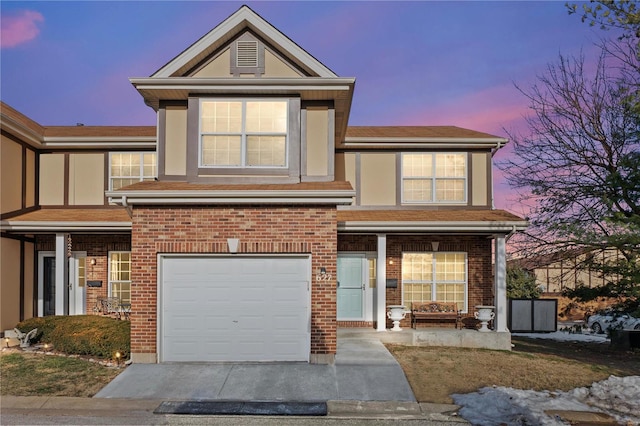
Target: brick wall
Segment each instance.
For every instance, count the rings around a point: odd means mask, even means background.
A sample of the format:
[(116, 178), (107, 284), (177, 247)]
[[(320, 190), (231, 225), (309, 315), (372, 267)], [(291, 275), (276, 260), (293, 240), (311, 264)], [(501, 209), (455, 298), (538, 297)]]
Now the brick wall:
[(242, 207), (154, 207), (141, 206), (133, 209), (132, 252), (132, 289), (131, 352), (144, 354), (157, 353), (157, 254), (162, 253), (228, 253), (227, 238), (239, 238), (238, 253), (283, 253), (310, 254), (312, 259), (312, 276), (323, 267), (333, 280), (312, 282), (311, 305), (311, 354), (336, 354), (336, 261), (337, 231), (335, 207), (316, 206), (312, 207), (282, 207), (276, 206)]
[[(468, 257), (468, 316), (473, 316), (473, 307), (477, 305), (494, 305), (494, 295), (492, 265), (492, 240), (484, 236), (421, 236), (387, 235), (386, 279), (398, 279), (398, 288), (386, 288), (386, 305), (397, 305), (402, 303), (402, 273), (401, 268), (403, 252), (428, 252), (432, 251), (431, 241), (439, 241), (438, 251), (451, 251), (466, 252)], [(371, 252), (377, 251), (377, 239), (375, 235), (340, 235), (338, 239), (338, 251)], [(408, 316), (401, 322), (401, 326), (410, 327), (410, 320)], [(387, 327), (392, 327), (392, 322), (387, 319)]]

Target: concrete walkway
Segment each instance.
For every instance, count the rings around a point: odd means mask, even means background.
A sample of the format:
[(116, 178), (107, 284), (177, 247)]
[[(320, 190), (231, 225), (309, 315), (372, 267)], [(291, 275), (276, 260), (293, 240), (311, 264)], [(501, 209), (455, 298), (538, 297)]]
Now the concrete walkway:
[(162, 400), (225, 400), (258, 401), (388, 401), (416, 403), (415, 398), (400, 366), (374, 333), (362, 333), (339, 330), (336, 359), (334, 365), (320, 365), (304, 363), (189, 363), (133, 364), (95, 395), (95, 398), (116, 398)]

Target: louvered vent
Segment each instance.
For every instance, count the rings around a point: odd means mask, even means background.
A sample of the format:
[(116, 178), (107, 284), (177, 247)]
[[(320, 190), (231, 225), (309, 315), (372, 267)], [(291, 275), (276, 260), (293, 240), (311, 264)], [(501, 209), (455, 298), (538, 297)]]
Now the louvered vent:
[(236, 67), (258, 67), (258, 41), (237, 41), (237, 46)]

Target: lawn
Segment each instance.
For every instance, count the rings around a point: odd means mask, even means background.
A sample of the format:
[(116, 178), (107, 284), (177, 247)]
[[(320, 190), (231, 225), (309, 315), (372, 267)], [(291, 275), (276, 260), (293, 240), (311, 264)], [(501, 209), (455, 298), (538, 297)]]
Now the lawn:
[(91, 397), (117, 376), (123, 370), (105, 366), (79, 358), (14, 351), (9, 351), (0, 353), (0, 394), (18, 396), (58, 396)]
[(394, 345), (387, 346), (401, 365), (416, 397), (419, 402), (452, 403), (451, 394), (473, 392), (483, 387), (492, 385), (535, 390), (569, 390), (573, 388), (587, 386), (613, 375), (619, 376), (640, 375), (640, 353), (624, 352), (610, 350), (608, 344), (580, 342), (561, 342), (513, 337), (514, 350), (510, 352), (473, 349), (430, 347), (413, 347)]
[[(566, 390), (589, 385), (613, 375), (619, 376), (640, 375), (640, 352), (612, 351), (607, 344), (580, 342), (561, 342), (514, 337), (514, 350), (510, 352), (460, 348), (388, 346), (403, 368), (418, 401), (423, 402), (451, 403), (450, 394), (474, 392), (482, 387), (494, 385), (523, 389), (546, 390)], [(13, 350), (4, 352), (0, 356), (0, 394), (20, 396), (39, 395), (91, 397), (118, 375), (123, 369), (108, 367), (82, 359), (32, 353)]]

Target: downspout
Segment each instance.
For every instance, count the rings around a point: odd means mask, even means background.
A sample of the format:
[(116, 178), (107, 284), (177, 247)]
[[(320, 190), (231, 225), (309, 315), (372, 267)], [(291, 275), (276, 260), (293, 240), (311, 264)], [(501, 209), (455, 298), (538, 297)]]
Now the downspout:
[[(497, 141), (496, 147), (491, 150), (491, 158), (493, 158), (496, 153), (504, 146), (505, 146), (508, 141), (505, 141), (504, 145), (501, 141)], [(491, 184), (491, 208), (495, 210), (494, 192), (495, 188), (493, 187), (494, 183), (492, 177)], [(493, 167), (493, 163), (492, 161), (492, 165)]]
[(123, 195), (121, 199), (122, 206), (124, 207), (128, 214), (131, 219), (133, 215), (132, 212), (132, 208), (128, 205), (127, 200), (127, 196), (125, 195)]
[(512, 236), (517, 232), (516, 230), (516, 226), (514, 225), (513, 224), (512, 229), (505, 237), (505, 243), (507, 243)]

